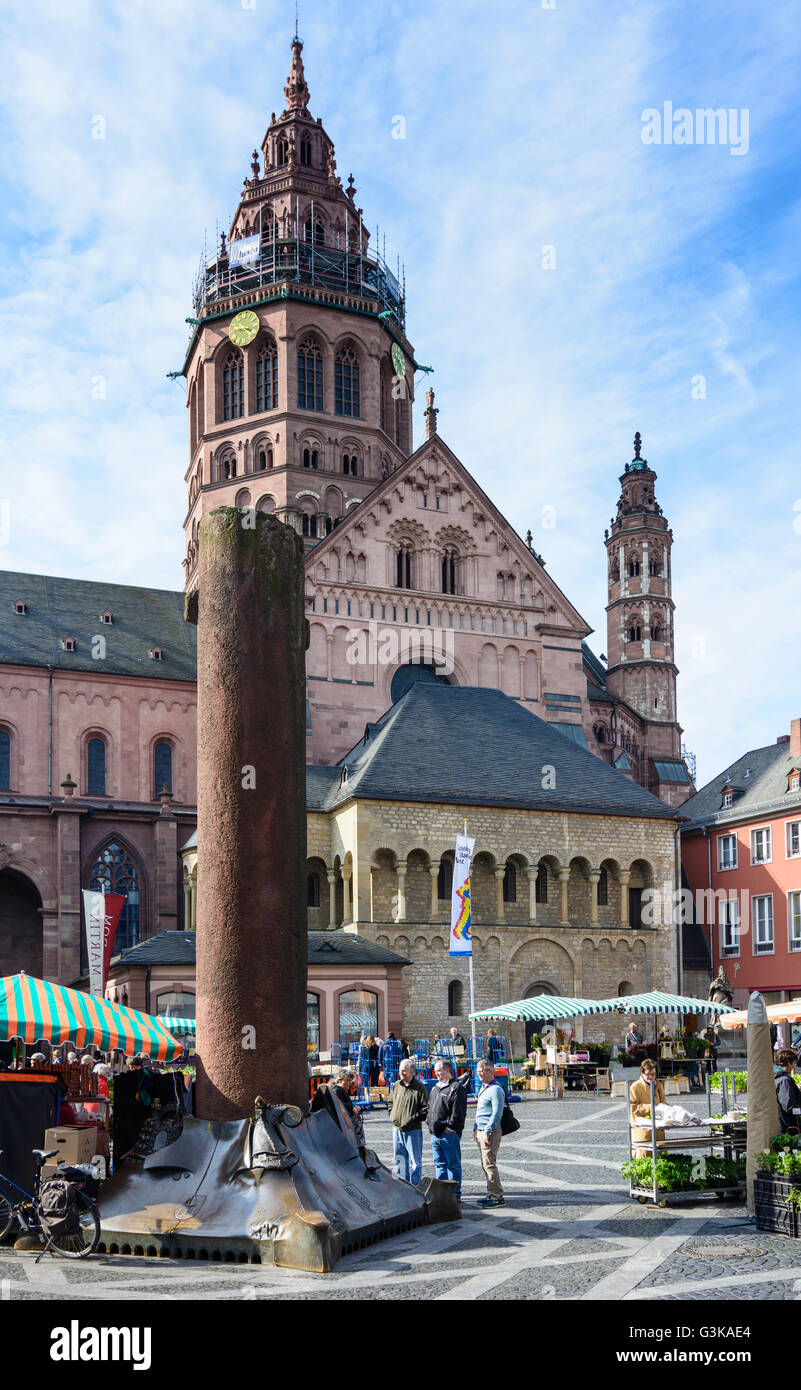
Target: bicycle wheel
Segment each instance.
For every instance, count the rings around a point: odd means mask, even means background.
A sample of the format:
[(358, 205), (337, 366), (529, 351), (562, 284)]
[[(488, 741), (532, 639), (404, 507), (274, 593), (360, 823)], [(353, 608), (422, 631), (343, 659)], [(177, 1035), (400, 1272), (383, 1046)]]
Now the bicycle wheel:
[[(100, 1219), (97, 1205), (82, 1191), (78, 1196), (80, 1231), (74, 1235), (62, 1235), (52, 1238), (51, 1247), (66, 1257), (78, 1259), (86, 1257), (94, 1252), (100, 1240)], [(48, 1237), (43, 1231), (39, 1233), (43, 1244), (47, 1243)]]
[(13, 1228), (15, 1223), (15, 1215), (12, 1203), (0, 1192), (0, 1242), (4, 1240), (9, 1234)]

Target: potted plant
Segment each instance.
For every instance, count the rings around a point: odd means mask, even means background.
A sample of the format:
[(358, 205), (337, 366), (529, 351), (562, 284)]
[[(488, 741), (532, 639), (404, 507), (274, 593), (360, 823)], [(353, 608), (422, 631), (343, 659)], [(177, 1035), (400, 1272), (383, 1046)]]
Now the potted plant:
[(757, 1229), (777, 1232), (801, 1239), (801, 1136), (778, 1135), (773, 1137), (770, 1150), (758, 1154), (756, 1158), (757, 1173), (754, 1182), (755, 1213)]

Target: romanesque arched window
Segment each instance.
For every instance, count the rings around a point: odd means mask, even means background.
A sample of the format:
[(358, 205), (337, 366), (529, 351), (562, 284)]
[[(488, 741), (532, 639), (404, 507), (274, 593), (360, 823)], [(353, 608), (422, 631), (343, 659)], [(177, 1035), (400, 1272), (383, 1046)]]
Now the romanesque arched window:
[(633, 556), (629, 558), (628, 567), (628, 571), (629, 577), (636, 577), (640, 575), (640, 562), (639, 558)]
[(163, 794), (164, 789), (171, 794), (173, 789), (172, 782), (172, 746), (168, 743), (163, 741), (156, 744), (154, 751), (154, 790), (156, 799)]
[(320, 904), (320, 875), (317, 873), (312, 873), (307, 876), (307, 908), (319, 908)]
[(505, 866), (503, 882), (503, 901), (507, 903), (513, 903), (517, 901), (517, 879), (516, 866), (511, 862), (507, 862)]
[(225, 359), (223, 367), (223, 420), (229, 420), (241, 417), (244, 413), (244, 364), (242, 354), (237, 348), (231, 348)]
[(311, 166), (312, 162), (312, 145), (311, 140), (308, 134), (304, 134), (301, 138), (300, 147), (300, 163), (304, 166)]
[(649, 574), (653, 577), (661, 577), (662, 573), (662, 561), (661, 556), (657, 554), (649, 562)]
[(650, 635), (653, 640), (659, 641), (663, 640), (663, 633), (661, 628), (658, 623), (653, 623), (650, 628)]
[(301, 344), (298, 351), (297, 365), (298, 377), (298, 407), (303, 409), (323, 411), (323, 378), (321, 349), (314, 338), (307, 338)]
[(8, 730), (0, 730), (0, 790), (10, 790), (11, 784), (10, 776), (11, 754), (11, 738)]
[(635, 623), (628, 628), (628, 640), (632, 642), (641, 640), (641, 628), (639, 624)]
[(279, 166), (285, 166), (288, 162), (289, 149), (286, 137), (282, 136), (278, 139), (276, 148), (277, 156), (277, 162)]
[(106, 744), (103, 738), (95, 736), (89, 739), (87, 746), (87, 776), (86, 783), (88, 796), (106, 796)]
[(310, 447), (305, 447), (303, 451), (303, 467), (315, 470), (319, 468), (319, 454), (318, 450)]
[(218, 467), (218, 481), (228, 480), (236, 477), (236, 460), (234, 454), (225, 454), (219, 462)]
[(304, 512), (302, 515), (302, 535), (308, 537), (317, 537), (317, 516), (314, 514), (311, 515)]
[(609, 883), (608, 872), (606, 868), (602, 867), (600, 871), (600, 876), (597, 889), (598, 903), (599, 906), (608, 906), (609, 900)]
[(273, 451), (271, 447), (265, 446), (258, 450), (258, 471), (263, 471), (273, 467)]
[(461, 981), (455, 980), (448, 983), (448, 1017), (457, 1017), (461, 1015), (462, 1011), (463, 987)]
[(396, 584), (398, 588), (412, 589), (412, 561), (413, 549), (410, 543), (402, 542), (398, 548), (396, 556)]
[(448, 594), (457, 594), (457, 588), (456, 584), (458, 552), (452, 547), (447, 547), (443, 556), (441, 567), (442, 592)]
[(344, 474), (348, 474), (354, 476), (358, 476), (358, 455), (354, 453), (344, 453), (342, 457), (342, 470)]
[(138, 871), (131, 857), (120, 843), (111, 839), (100, 851), (89, 873), (88, 887), (91, 891), (123, 895), (125, 899), (114, 944), (115, 954), (138, 944), (140, 937), (140, 884)]
[(360, 411), (359, 358), (352, 344), (346, 344), (338, 351), (335, 362), (335, 414), (359, 418)]
[(263, 412), (278, 408), (278, 373), (277, 368), (278, 360), (276, 343), (269, 339), (261, 347), (256, 359), (256, 412)]
[(453, 861), (448, 858), (444, 858), (440, 863), (437, 879), (437, 892), (438, 900), (443, 901), (450, 901), (452, 896), (453, 878)]
[(544, 904), (548, 902), (548, 882), (547, 869), (545, 865), (541, 864), (538, 867), (535, 888), (535, 902)]

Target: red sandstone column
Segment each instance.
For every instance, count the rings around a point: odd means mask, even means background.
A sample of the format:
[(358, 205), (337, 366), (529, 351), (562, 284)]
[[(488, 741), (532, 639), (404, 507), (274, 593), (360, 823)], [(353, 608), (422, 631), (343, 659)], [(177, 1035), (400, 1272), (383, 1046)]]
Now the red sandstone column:
[(305, 646), (303, 543), (293, 530), (269, 516), (222, 507), (201, 521), (197, 607), (198, 639), (198, 804), (197, 1043), (199, 1061), (195, 1113), (206, 1119), (234, 1119), (249, 1116), (258, 1093), (271, 1102), (305, 1106), (308, 1100), (306, 1045), (307, 932), (306, 927)]

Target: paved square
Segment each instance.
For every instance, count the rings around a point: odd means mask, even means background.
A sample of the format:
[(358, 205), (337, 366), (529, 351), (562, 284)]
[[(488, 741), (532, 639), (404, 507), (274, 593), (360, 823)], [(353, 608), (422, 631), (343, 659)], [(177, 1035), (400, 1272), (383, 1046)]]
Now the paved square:
[[(626, 1157), (626, 1104), (620, 1100), (573, 1097), (553, 1101), (527, 1096), (516, 1109), (522, 1129), (502, 1142), (499, 1165), (506, 1192), (506, 1207), (485, 1211), (476, 1204), (486, 1188), (469, 1128), (462, 1145), (465, 1171), (463, 1221), (418, 1230), (344, 1258), (331, 1275), (313, 1275), (253, 1266), (235, 1267), (127, 1257), (94, 1257), (80, 1264), (47, 1257), (37, 1266), (32, 1255), (0, 1250), (0, 1285), (3, 1300), (136, 1300), (143, 1298), (280, 1300), (521, 1299), (627, 1301), (715, 1300), (784, 1300), (801, 1297), (801, 1250), (792, 1239), (759, 1232), (746, 1222), (745, 1205), (706, 1198), (695, 1204), (656, 1209), (632, 1201), (619, 1169)], [(392, 1133), (384, 1110), (365, 1115), (367, 1141), (390, 1166)], [(703, 1097), (683, 1097), (688, 1108), (702, 1114), (706, 1106)], [(424, 1146), (424, 1172), (432, 1172), (428, 1142)]]

